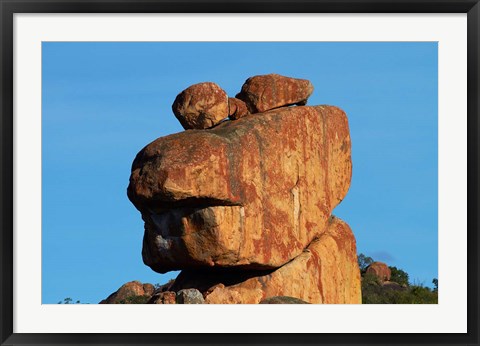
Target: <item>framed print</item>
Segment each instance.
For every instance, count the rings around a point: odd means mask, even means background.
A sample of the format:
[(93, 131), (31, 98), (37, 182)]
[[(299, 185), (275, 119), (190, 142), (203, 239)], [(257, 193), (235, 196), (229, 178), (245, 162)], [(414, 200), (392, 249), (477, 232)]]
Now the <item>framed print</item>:
[(235, 2), (168, 1), (1, 1), (2, 34), (1, 53), (2, 126), (1, 185), (2, 254), (1, 345), (42, 344), (360, 344), (478, 344), (478, 187), (479, 1), (309, 1)]

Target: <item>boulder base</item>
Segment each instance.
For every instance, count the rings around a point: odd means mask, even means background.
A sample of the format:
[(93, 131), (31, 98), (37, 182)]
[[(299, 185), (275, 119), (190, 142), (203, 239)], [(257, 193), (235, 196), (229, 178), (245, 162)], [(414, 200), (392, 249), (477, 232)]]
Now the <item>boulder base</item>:
[[(304, 252), (285, 265), (267, 274), (253, 276), (255, 273), (250, 273), (251, 277), (244, 279), (241, 274), (230, 270), (229, 275), (214, 273), (210, 275), (196, 271), (182, 272), (175, 284), (178, 289), (182, 287), (195, 287), (204, 290), (205, 302), (209, 304), (256, 304), (268, 298), (278, 296), (290, 296), (309, 303), (324, 304), (361, 304), (361, 280), (357, 260), (355, 239), (348, 225), (340, 219), (332, 217), (329, 222), (326, 232), (312, 242)], [(235, 280), (241, 281), (235, 284)]]

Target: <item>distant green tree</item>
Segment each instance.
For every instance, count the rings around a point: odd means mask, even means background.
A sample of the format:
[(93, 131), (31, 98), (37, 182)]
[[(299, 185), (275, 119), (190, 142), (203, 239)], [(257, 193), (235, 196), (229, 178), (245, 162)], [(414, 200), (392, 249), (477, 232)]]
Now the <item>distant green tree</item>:
[(375, 261), (370, 257), (366, 256), (362, 253), (360, 253), (357, 258), (358, 258), (358, 264), (361, 272), (364, 273), (369, 265), (373, 263)]
[(390, 281), (396, 282), (397, 283), (401, 285), (408, 286), (409, 284), (409, 274), (404, 271), (393, 266), (388, 268), (391, 270), (391, 276)]
[(422, 286), (411, 286), (410, 290), (413, 296), (412, 300), (412, 304), (437, 304), (438, 302), (438, 292), (432, 291), (430, 288)]
[[(71, 302), (73, 302), (72, 298), (66, 297), (68, 298), (64, 298), (63, 302), (61, 301), (58, 302), (58, 304), (74, 304)], [(80, 304), (80, 301), (78, 300), (74, 303), (76, 304)]]
[(436, 278), (435, 277), (432, 281), (432, 282), (434, 286), (433, 290), (434, 292), (438, 292), (438, 279)]

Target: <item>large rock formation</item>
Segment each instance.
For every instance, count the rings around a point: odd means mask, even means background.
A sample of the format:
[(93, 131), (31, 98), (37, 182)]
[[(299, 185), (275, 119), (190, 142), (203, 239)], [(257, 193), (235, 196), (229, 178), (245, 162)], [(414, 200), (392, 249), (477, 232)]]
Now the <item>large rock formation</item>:
[[(160, 274), (172, 270), (183, 270), (172, 289), (196, 288), (203, 292), (207, 303), (256, 303), (271, 296), (291, 296), (313, 303), (360, 303), (360, 277), (356, 257), (355, 240), (347, 224), (331, 216), (332, 211), (347, 194), (351, 178), (350, 138), (346, 113), (334, 106), (308, 106), (285, 107), (294, 104), (303, 104), (314, 89), (310, 82), (276, 75), (249, 78), (239, 95), (254, 114), (248, 115), (241, 102), (230, 98), (230, 115), (237, 120), (225, 121), (209, 129), (186, 131), (157, 139), (139, 152), (133, 163), (127, 195), (140, 212), (145, 223), (145, 231), (142, 254), (144, 262)], [(202, 92), (188, 97), (202, 104), (202, 98), (212, 99)]]

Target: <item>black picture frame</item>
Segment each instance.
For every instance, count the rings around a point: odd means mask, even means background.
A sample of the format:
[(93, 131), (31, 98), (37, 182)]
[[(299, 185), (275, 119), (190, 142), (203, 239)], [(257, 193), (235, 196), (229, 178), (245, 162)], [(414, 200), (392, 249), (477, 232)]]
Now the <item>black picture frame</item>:
[[(67, 1), (63, 0), (32, 0), (28, 1), (0, 0), (1, 36), (1, 77), (0, 81), (1, 99), (1, 138), (0, 179), (1, 200), (0, 217), (2, 228), (0, 233), (1, 253), (1, 302), (0, 345), (155, 345), (186, 345), (207, 344), (230, 345), (278, 344), (301, 345), (305, 344), (338, 345), (408, 344), (413, 345), (425, 344), (444, 345), (478, 345), (479, 309), (479, 271), (478, 204), (479, 186), (478, 171), (480, 78), (479, 59), (479, 27), (480, 7), (479, 0), (299, 0), (242, 0), (169, 1), (155, 0), (122, 0), (118, 1), (100, 0)], [(468, 154), (468, 249), (468, 313), (467, 333), (463, 334), (263, 334), (113, 334), (106, 333), (92, 334), (23, 334), (13, 333), (13, 228), (13, 183), (14, 179), (13, 164), (14, 157), (13, 136), (13, 17), (15, 13), (467, 13), (468, 75), (467, 83), (468, 93), (468, 129), (467, 134)]]

